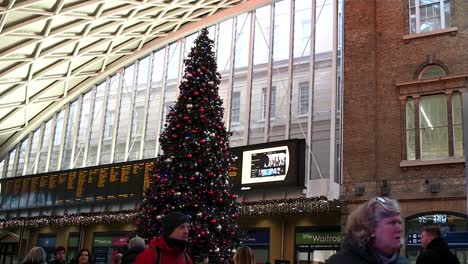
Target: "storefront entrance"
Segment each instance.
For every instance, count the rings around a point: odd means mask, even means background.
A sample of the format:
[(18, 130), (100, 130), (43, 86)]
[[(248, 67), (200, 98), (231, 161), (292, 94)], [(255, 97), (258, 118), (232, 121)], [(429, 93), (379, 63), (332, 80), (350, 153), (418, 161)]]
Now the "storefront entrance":
[(466, 216), (462, 214), (450, 212), (427, 212), (420, 214), (411, 216), (406, 219), (406, 253), (409, 260), (412, 264), (416, 263), (417, 256), (421, 247), (421, 234), (423, 226), (440, 226), (444, 238), (447, 242), (451, 251), (456, 254), (461, 264), (468, 264), (468, 229), (467, 231), (468, 222)]
[(296, 264), (323, 264), (329, 258), (334, 254), (335, 254), (338, 249), (338, 247), (326, 247), (320, 248), (312, 246), (297, 246), (296, 251)]
[(337, 252), (341, 245), (341, 236), (340, 227), (296, 227), (295, 245), (295, 264), (324, 264), (331, 256)]

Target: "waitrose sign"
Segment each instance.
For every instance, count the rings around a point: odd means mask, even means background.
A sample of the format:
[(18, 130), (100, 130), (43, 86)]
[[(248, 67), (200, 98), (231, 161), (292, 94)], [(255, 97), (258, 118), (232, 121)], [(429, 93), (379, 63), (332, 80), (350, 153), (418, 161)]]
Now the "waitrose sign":
[(301, 245), (337, 245), (341, 244), (342, 240), (342, 237), (340, 232), (308, 232), (306, 233), (296, 233), (296, 244)]

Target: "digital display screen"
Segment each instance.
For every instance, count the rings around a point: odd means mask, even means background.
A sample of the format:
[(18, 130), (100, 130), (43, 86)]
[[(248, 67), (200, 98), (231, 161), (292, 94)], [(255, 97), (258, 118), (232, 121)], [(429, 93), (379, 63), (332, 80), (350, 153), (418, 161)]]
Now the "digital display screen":
[(242, 190), (259, 189), (280, 188), (303, 187), (305, 178), (305, 139), (292, 139), (288, 140), (249, 145), (231, 148), (230, 152), (237, 157), (234, 162), (228, 166), (228, 175), (231, 177), (234, 188)]
[(144, 190), (151, 185), (152, 179), (153, 167), (156, 160), (150, 159), (116, 164), (112, 164), (93, 167), (76, 169), (72, 170), (47, 173), (37, 175), (14, 177), (15, 178), (0, 179), (0, 210), (15, 210), (21, 208), (31, 208), (55, 206), (79, 204), (85, 202), (93, 202), (103, 200), (125, 199), (142, 197)]
[(289, 150), (287, 146), (276, 147), (263, 149), (244, 151), (243, 154), (243, 164), (242, 166), (243, 170), (241, 183), (244, 184), (268, 182), (283, 181), (288, 173), (289, 165)]

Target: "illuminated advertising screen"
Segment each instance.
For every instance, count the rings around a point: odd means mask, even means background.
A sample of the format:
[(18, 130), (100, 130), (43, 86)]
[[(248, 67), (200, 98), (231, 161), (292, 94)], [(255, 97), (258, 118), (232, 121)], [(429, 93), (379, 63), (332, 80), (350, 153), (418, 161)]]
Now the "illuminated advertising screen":
[(233, 179), (234, 187), (243, 190), (263, 188), (268, 188), (273, 186), (294, 187), (302, 187), (304, 184), (304, 170), (305, 142), (301, 139), (294, 139), (292, 140), (282, 141), (231, 148), (231, 152), (238, 157), (234, 165), (229, 167), (228, 174)]

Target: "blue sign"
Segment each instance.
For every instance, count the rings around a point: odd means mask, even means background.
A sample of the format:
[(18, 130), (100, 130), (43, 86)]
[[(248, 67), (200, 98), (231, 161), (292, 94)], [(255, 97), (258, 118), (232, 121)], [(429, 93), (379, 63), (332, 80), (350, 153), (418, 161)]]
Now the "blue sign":
[[(447, 242), (449, 246), (458, 246), (462, 245), (464, 246), (468, 245), (468, 232), (452, 232), (448, 233), (444, 233), (442, 236)], [(420, 234), (408, 234), (407, 239), (407, 244), (410, 245), (421, 245), (421, 238), (422, 238)]]
[(269, 245), (270, 236), (270, 232), (269, 229), (267, 230), (247, 230), (247, 233), (245, 237), (241, 242), (242, 245)]

